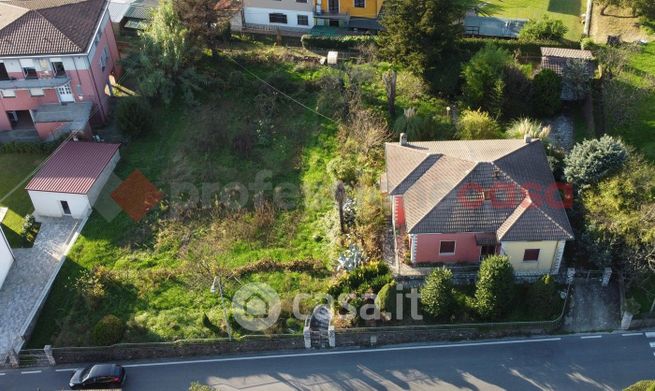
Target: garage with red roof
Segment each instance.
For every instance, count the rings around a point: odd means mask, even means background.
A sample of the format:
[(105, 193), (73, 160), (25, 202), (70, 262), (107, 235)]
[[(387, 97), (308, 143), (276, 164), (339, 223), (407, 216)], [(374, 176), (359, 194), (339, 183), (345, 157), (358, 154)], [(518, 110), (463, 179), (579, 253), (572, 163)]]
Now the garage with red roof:
[(69, 141), (62, 144), (46, 161), (25, 188), (31, 199), (37, 216), (56, 217), (70, 216), (77, 219), (81, 219), (89, 215), (102, 189), (107, 182), (120, 158), (119, 144), (73, 141)]

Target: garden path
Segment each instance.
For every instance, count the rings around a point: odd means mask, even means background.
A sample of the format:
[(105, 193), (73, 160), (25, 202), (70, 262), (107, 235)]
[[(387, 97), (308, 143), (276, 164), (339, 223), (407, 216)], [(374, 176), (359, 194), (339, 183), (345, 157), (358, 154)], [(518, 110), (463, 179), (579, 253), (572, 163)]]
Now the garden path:
[(40, 218), (41, 226), (32, 248), (13, 249), (15, 260), (0, 291), (0, 364), (4, 363), (7, 355), (11, 349), (20, 346), (21, 337), (37, 313), (40, 306), (47, 295), (51, 280), (57, 272), (64, 259), (65, 253), (72, 243), (82, 225), (80, 221), (69, 218), (52, 219), (46, 218)]

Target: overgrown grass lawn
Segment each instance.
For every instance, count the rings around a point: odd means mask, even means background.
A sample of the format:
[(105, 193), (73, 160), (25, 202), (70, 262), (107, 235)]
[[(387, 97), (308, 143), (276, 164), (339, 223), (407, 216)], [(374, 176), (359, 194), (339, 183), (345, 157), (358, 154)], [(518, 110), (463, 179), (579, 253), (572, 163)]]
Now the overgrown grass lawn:
[(492, 15), (509, 18), (530, 19), (540, 19), (543, 15), (547, 15), (552, 18), (562, 20), (568, 28), (566, 38), (572, 41), (578, 41), (581, 37), (583, 26), (580, 19), (580, 15), (585, 12), (586, 5), (586, 1), (582, 0), (489, 0), (486, 10)]
[(4, 167), (0, 176), (0, 200), (8, 194), (17, 186), (17, 190), (12, 193), (0, 203), (0, 206), (7, 207), (8, 211), (6, 216), (2, 222), (2, 228), (9, 242), (12, 247), (22, 247), (24, 243), (20, 236), (25, 215), (33, 211), (33, 207), (27, 193), (23, 188), (27, 184), (26, 180), (32, 172), (46, 157), (46, 155), (40, 154), (36, 154), (0, 153), (0, 167)]
[[(333, 208), (332, 183), (326, 177), (326, 164), (336, 153), (336, 125), (270, 91), (262, 84), (227, 62), (219, 60), (206, 65), (215, 79), (191, 109), (178, 101), (166, 108), (155, 107), (156, 132), (134, 140), (122, 149), (122, 159), (115, 173), (123, 179), (137, 168), (168, 196), (142, 220), (136, 223), (123, 213), (108, 222), (96, 212), (92, 215), (57, 279), (30, 342), (31, 347), (55, 343), (56, 346), (93, 345), (92, 328), (103, 316), (113, 313), (128, 324), (122, 341), (154, 341), (225, 336), (226, 327), (219, 296), (210, 294), (213, 275), (222, 274), (226, 297), (231, 297), (238, 288), (249, 282), (265, 282), (275, 289), (284, 303), (281, 324), (270, 332), (300, 331), (298, 323), (284, 321), (291, 311), (290, 301), (297, 292), (314, 293), (324, 291), (333, 269), (328, 232), (332, 220), (326, 217)], [(315, 105), (316, 90), (309, 87), (317, 73), (316, 67), (305, 67), (280, 59), (275, 50), (257, 46), (252, 52), (235, 50), (231, 53), (264, 79), (273, 77), (279, 87), (310, 106)], [(263, 204), (259, 207), (254, 205), (255, 190), (248, 190), (249, 200), (243, 211), (217, 205), (231, 192), (206, 192), (202, 206), (188, 200), (193, 190), (175, 191), (192, 185), (197, 189), (220, 189), (229, 184), (240, 183), (250, 188), (258, 174), (264, 177)], [(265, 266), (252, 270), (238, 269), (269, 260), (274, 264), (298, 264), (292, 267)], [(274, 201), (279, 194), (291, 196), (288, 205)], [(262, 104), (257, 101), (273, 95), (274, 99)], [(267, 114), (260, 113), (263, 105), (274, 112)], [(237, 335), (249, 332), (236, 329)]]
[(632, 56), (630, 66), (620, 74), (620, 81), (626, 83), (636, 89), (643, 89), (645, 93), (638, 99), (630, 104), (636, 105), (636, 112), (634, 118), (627, 124), (614, 131), (614, 134), (622, 137), (630, 144), (641, 150), (650, 160), (655, 160), (655, 89), (653, 91), (655, 75), (655, 43), (652, 42), (642, 48), (641, 52)]

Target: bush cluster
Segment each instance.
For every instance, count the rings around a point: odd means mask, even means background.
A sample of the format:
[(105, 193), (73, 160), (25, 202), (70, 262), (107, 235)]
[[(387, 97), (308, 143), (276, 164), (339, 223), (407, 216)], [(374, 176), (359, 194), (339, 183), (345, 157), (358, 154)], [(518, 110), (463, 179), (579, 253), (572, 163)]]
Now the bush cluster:
[(328, 294), (336, 298), (343, 293), (365, 293), (369, 291), (378, 292), (388, 283), (392, 280), (390, 270), (387, 264), (383, 262), (371, 262), (355, 269), (340, 276), (328, 289)]
[(356, 48), (361, 45), (375, 44), (377, 37), (368, 35), (356, 35), (334, 36), (319, 36), (306, 34), (301, 37), (301, 42), (304, 49), (324, 49), (351, 50)]
[(92, 333), (92, 339), (94, 344), (100, 346), (106, 346), (118, 343), (122, 338), (125, 331), (125, 323), (115, 315), (105, 315), (94, 327)]
[(154, 124), (154, 120), (149, 103), (143, 97), (131, 96), (120, 99), (117, 106), (116, 113), (116, 118), (119, 129), (126, 135), (134, 137), (152, 132)]
[(61, 143), (64, 139), (64, 137), (53, 141), (39, 142), (17, 142), (15, 141), (0, 145), (0, 153), (44, 153), (49, 154), (53, 152)]

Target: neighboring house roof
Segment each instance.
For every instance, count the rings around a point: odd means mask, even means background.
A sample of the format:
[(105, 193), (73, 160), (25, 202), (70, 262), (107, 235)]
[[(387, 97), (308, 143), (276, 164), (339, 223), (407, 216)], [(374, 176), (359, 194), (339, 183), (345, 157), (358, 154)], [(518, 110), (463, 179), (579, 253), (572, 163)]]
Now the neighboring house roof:
[(35, 191), (78, 194), (86, 194), (91, 188), (119, 149), (120, 145), (116, 144), (87, 142), (77, 142), (69, 141), (61, 145), (48, 159), (34, 177), (30, 181), (25, 189), (29, 191)]
[(13, 56), (55, 54), (68, 54), (85, 52), (95, 34), (96, 29), (106, 4), (105, 0), (24, 0), (6, 1), (2, 0), (0, 4), (0, 56)]
[(542, 56), (548, 56), (573, 59), (578, 59), (593, 60), (593, 55), (591, 51), (587, 50), (572, 49), (566, 48), (544, 47), (540, 48)]
[[(509, 140), (490, 140), (415, 142), (404, 145), (397, 143), (387, 143), (385, 147), (387, 169), (386, 176), (386, 190), (390, 195), (403, 195), (406, 224), (409, 233), (496, 232), (499, 240), (568, 240), (574, 237), (541, 142), (537, 140), (530, 142), (519, 139)], [(484, 190), (495, 190), (494, 200), (484, 201)]]
[(557, 73), (561, 76), (565, 73), (567, 65), (570, 61), (580, 60), (587, 62), (589, 77), (593, 78), (595, 67), (593, 61), (593, 54), (588, 50), (582, 50), (562, 48), (541, 47), (541, 55), (542, 53), (541, 66), (542, 69), (550, 69)]

